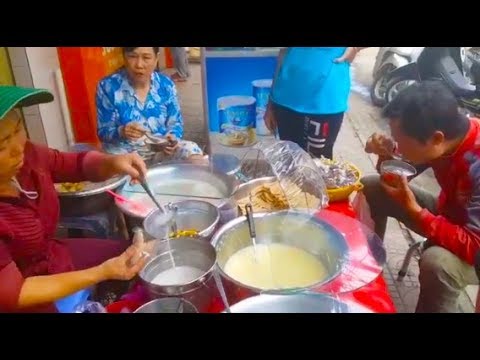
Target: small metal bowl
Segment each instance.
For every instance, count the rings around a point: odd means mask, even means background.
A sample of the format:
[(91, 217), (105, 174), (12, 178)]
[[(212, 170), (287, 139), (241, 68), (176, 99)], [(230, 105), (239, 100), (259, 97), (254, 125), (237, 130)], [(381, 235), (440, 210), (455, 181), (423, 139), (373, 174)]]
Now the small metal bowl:
[(169, 297), (171, 298), (162, 298), (153, 300), (143, 305), (133, 312), (135, 313), (198, 313), (197, 309), (189, 302), (181, 298)]
[(400, 175), (404, 175), (408, 178), (417, 174), (417, 170), (411, 165), (406, 162), (399, 160), (393, 159), (395, 160), (387, 160), (382, 162), (380, 166), (380, 173), (383, 175), (389, 173)]
[[(220, 220), (220, 214), (218, 208), (206, 201), (192, 200), (185, 200), (172, 204), (177, 207), (176, 224), (178, 230), (194, 230), (198, 231), (198, 237), (203, 239), (210, 240)], [(157, 221), (160, 211), (159, 209), (155, 209), (146, 217), (143, 223), (143, 227), (148, 236), (157, 239), (163, 239), (167, 238), (170, 231), (170, 227), (163, 225), (159, 226)]]
[[(150, 259), (139, 274), (140, 280), (151, 298), (155, 298), (167, 296), (173, 296), (182, 297), (195, 291), (207, 290), (204, 285), (212, 275), (216, 264), (216, 251), (211, 243), (204, 241), (200, 241), (190, 238), (178, 238), (173, 241), (163, 240), (153, 240), (150, 244)], [(153, 281), (157, 275), (169, 269), (182, 266), (188, 266), (200, 270), (201, 274), (194, 280), (181, 284), (157, 284)], [(194, 304), (196, 299), (190, 299)], [(210, 296), (208, 291), (206, 296)]]
[(275, 176), (271, 176), (273, 177), (268, 177), (258, 178), (242, 184), (240, 185), (233, 195), (233, 200), (238, 201), (244, 198), (249, 195), (251, 191), (263, 185), (272, 185), (279, 181), (277, 179)]

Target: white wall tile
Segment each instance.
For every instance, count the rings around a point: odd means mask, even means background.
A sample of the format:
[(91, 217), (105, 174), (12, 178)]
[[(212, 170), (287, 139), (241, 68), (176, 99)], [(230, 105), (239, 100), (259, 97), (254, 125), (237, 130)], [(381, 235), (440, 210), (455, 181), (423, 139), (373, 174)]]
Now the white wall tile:
[(34, 87), (48, 89), (53, 93), (55, 100), (51, 103), (39, 105), (39, 108), (48, 145), (53, 148), (63, 149), (67, 147), (67, 141), (63, 119), (60, 105), (58, 92), (55, 80), (55, 76), (54, 72), (60, 67), (56, 47), (27, 47), (26, 51), (31, 72)]

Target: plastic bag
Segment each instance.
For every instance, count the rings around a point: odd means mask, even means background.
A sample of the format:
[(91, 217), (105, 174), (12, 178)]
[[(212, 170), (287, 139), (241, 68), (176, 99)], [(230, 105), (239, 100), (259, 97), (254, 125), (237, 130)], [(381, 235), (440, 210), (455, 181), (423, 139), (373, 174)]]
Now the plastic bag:
[(91, 301), (87, 301), (77, 306), (75, 310), (75, 313), (107, 313), (106, 309), (100, 303)]
[(363, 192), (359, 192), (355, 197), (352, 202), (352, 206), (357, 215), (357, 219), (366, 226), (373, 232), (375, 229), (375, 223), (371, 217), (371, 213), (369, 205)]
[[(260, 142), (251, 150), (247, 154), (242, 161), (242, 173), (248, 180), (266, 177), (275, 177), (279, 185), (280, 192), (282, 192), (288, 204), (284, 208), (303, 210), (313, 212), (328, 205), (328, 198), (327, 191), (322, 174), (309, 154), (301, 148), (298, 144), (288, 141), (276, 141), (272, 142)], [(270, 185), (270, 191), (274, 192), (275, 185)]]

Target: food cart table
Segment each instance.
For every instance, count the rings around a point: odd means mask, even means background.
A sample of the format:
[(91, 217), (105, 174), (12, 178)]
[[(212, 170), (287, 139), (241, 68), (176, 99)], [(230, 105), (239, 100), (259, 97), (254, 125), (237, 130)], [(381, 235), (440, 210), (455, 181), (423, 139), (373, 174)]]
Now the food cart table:
[[(363, 308), (368, 312), (379, 313), (395, 313), (396, 311), (395, 306), (392, 300), (386, 283), (381, 273), (380, 275), (367, 284), (355, 290), (347, 292), (344, 292), (337, 296), (340, 300), (357, 305)], [(326, 210), (348, 216), (352, 218), (356, 218), (356, 214), (348, 201), (340, 202), (332, 203)], [(224, 305), (220, 299), (216, 297), (208, 313), (216, 313), (224, 311)], [(339, 286), (338, 282), (334, 285)]]
[[(375, 280), (357, 290), (338, 296), (345, 301), (352, 301), (359, 304), (376, 313), (395, 313), (396, 311), (395, 306), (390, 295), (387, 285), (382, 274), (380, 274)], [(341, 202), (333, 203), (329, 206), (328, 210), (334, 211), (351, 217), (356, 219), (356, 214), (349, 202)]]
[[(340, 300), (353, 305), (359, 306), (367, 312), (380, 313), (396, 313), (395, 305), (392, 300), (386, 283), (380, 270), (377, 276), (373, 276), (369, 282), (364, 285), (358, 287), (352, 291), (345, 291), (336, 296)], [(335, 222), (335, 218), (339, 219), (343, 218), (339, 214), (355, 219), (356, 214), (349, 202), (337, 202), (331, 204), (326, 210), (327, 213), (335, 214), (338, 216), (322, 216), (322, 218), (328, 222)], [(135, 310), (140, 304), (132, 305), (126, 304), (131, 300), (127, 300), (112, 304), (107, 309), (108, 312), (120, 312), (120, 309), (124, 307), (131, 308), (131, 311)], [(224, 305), (220, 297), (215, 297), (207, 313), (221, 313), (224, 309)], [(338, 279), (330, 284), (337, 289), (342, 288), (342, 279)], [(354, 242), (358, 239), (354, 239), (350, 236), (346, 236), (348, 242)], [(359, 243), (364, 239), (359, 239)], [(373, 270), (370, 274), (375, 274)], [(341, 231), (346, 229), (338, 229)], [(348, 279), (348, 275), (344, 278)], [(367, 267), (369, 265), (367, 260)]]

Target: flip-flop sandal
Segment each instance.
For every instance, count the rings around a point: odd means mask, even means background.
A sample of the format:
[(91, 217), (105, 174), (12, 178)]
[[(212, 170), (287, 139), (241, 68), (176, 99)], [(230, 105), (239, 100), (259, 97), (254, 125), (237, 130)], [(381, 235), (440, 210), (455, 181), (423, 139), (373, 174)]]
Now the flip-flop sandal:
[(186, 78), (182, 78), (178, 73), (176, 73), (172, 75), (171, 78), (174, 82), (186, 82), (187, 80)]

